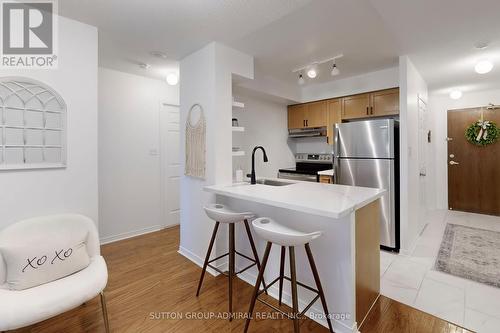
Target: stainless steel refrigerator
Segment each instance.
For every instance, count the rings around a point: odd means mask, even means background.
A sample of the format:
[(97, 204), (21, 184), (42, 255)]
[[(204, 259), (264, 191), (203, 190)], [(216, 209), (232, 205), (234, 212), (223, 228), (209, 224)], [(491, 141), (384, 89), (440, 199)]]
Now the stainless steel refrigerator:
[(379, 119), (375, 120), (366, 120), (337, 124), (335, 128), (334, 159), (334, 182), (338, 184), (387, 189), (387, 191), (381, 199), (380, 238), (381, 242), (381, 248), (398, 252), (400, 247), (399, 222), (399, 123), (393, 119)]

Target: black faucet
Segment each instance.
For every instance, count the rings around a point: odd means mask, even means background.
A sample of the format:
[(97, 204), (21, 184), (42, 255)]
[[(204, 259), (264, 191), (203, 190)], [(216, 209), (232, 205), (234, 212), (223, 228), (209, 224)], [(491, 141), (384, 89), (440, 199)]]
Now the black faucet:
[(248, 175), (246, 176), (251, 178), (251, 184), (256, 184), (255, 163), (255, 152), (259, 149), (261, 149), (263, 153), (263, 160), (264, 162), (268, 162), (268, 158), (265, 149), (261, 146), (257, 146), (253, 149), (252, 156), (252, 165), (251, 174), (246, 174)]

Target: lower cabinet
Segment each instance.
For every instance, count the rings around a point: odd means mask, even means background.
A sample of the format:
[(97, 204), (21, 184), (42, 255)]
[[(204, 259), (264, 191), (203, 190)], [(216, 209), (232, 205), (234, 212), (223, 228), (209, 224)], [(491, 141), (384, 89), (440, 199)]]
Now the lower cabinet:
[(320, 183), (324, 183), (333, 184), (333, 177), (328, 175), (319, 175), (319, 181)]

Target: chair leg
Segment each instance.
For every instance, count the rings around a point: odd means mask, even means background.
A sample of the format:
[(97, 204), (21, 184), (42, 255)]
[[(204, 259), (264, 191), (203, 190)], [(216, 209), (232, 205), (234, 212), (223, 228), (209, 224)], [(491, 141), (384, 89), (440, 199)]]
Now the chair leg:
[(311, 250), (309, 244), (305, 244), (305, 248), (307, 255), (311, 268), (315, 281), (320, 297), (324, 312), (326, 317), (330, 332), (334, 332), (333, 329), (331, 322), (326, 300), (322, 286), (320, 281), (319, 274), (317, 270)]
[(247, 318), (246, 321), (244, 331), (246, 333), (248, 330), (251, 318), (253, 314), (253, 312), (257, 298), (259, 290), (259, 287), (263, 279), (264, 272), (266, 267), (269, 255), (271, 250), (272, 244), (271, 242), (268, 242), (266, 246), (266, 247), (263, 258), (262, 263), (256, 282), (251, 300)]
[(229, 226), (229, 309), (228, 307), (229, 315), (229, 321), (232, 321), (233, 315), (233, 279), (235, 272), (235, 227), (234, 223), (230, 223)]
[[(251, 247), (254, 257), (256, 264), (258, 270), (260, 270), (260, 261), (258, 257), (258, 253), (252, 236), (248, 221), (245, 218), (244, 222), (246, 231)], [(263, 277), (262, 283), (266, 294), (268, 294), (266, 285), (265, 280)]]
[(283, 281), (284, 277), (285, 259), (286, 251), (286, 247), (282, 245), (281, 250), (280, 268), (279, 285), (279, 306), (283, 305), (282, 304)]
[(100, 294), (101, 305), (103, 316), (105, 327), (106, 333), (109, 333), (110, 331), (109, 325), (108, 314), (107, 310), (106, 301), (104, 293), (104, 291), (101, 291)]
[(196, 295), (198, 298), (200, 292), (204, 277), (212, 250), (216, 237), (219, 225), (219, 221), (218, 223), (217, 221), (214, 227), (211, 239), (209, 245), (201, 274), (197, 290)]
[(295, 262), (295, 256), (294, 247), (290, 246), (289, 249), (290, 269), (291, 281), (292, 301), (293, 315), (294, 333), (300, 333), (298, 313), (299, 315), (298, 306), (298, 301), (297, 282)]

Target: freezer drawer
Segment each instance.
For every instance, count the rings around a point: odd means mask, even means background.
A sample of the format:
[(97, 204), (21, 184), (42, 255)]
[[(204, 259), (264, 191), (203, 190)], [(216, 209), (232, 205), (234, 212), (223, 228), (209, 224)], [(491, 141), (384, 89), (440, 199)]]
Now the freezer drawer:
[(395, 205), (394, 197), (395, 195), (395, 181), (394, 176), (395, 162), (391, 159), (343, 159), (341, 158), (336, 160), (336, 173), (338, 184), (366, 187), (387, 189), (387, 191), (381, 199), (381, 207), (380, 230), (381, 245), (392, 248), (396, 248), (396, 228)]
[(336, 130), (337, 136), (336, 135), (335, 156), (350, 158), (394, 158), (395, 154), (394, 149), (394, 119), (380, 119), (376, 120), (357, 121), (346, 123), (337, 124)]

